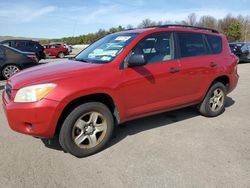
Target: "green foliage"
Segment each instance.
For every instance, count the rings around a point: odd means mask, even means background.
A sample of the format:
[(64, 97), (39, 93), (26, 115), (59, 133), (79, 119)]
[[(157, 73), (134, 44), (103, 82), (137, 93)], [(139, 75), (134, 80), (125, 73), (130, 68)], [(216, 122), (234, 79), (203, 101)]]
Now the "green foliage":
[(232, 22), (229, 26), (229, 28), (227, 32), (225, 34), (227, 35), (228, 39), (230, 42), (239, 41), (241, 40), (242, 32), (241, 34), (242, 29), (242, 25), (237, 21), (236, 22)]

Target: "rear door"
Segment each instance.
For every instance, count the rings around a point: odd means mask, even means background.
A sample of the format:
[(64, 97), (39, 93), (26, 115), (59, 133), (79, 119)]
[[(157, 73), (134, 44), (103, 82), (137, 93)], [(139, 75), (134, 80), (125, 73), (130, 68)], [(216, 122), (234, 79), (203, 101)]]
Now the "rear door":
[(58, 55), (61, 51), (61, 45), (56, 44), (55, 46), (54, 44), (54, 47), (52, 51), (53, 56), (58, 56)]
[(48, 51), (51, 57), (52, 56), (56, 56), (57, 54), (58, 48), (57, 50), (56, 45), (50, 45)]
[(216, 62), (214, 62), (214, 58), (210, 55), (209, 49), (206, 40), (205, 35), (199, 33), (183, 32), (176, 33), (178, 44), (179, 53), (181, 69), (179, 75), (183, 81), (182, 82), (182, 102), (187, 103), (198, 102), (204, 94), (205, 90), (207, 89), (207, 85), (209, 84), (211, 80), (210, 78), (216, 65)]

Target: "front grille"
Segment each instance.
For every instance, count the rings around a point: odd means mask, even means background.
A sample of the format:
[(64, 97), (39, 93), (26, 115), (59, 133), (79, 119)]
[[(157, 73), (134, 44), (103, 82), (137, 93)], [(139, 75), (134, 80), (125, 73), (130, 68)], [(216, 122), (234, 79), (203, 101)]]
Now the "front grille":
[(7, 95), (9, 98), (10, 100), (11, 98), (12, 88), (10, 84), (6, 84), (5, 87), (5, 91)]

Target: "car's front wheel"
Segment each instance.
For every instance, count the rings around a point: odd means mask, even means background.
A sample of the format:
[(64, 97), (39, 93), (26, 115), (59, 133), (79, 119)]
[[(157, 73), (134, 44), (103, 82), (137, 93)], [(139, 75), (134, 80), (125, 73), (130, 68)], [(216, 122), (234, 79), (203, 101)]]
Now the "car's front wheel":
[(59, 137), (59, 141), (63, 149), (68, 152), (77, 157), (85, 157), (93, 154), (98, 152), (103, 149), (111, 137), (114, 129), (114, 120), (112, 114), (105, 104), (97, 102), (90, 102), (81, 105), (77, 107), (68, 115), (63, 124), (60, 131)]
[(225, 85), (219, 82), (213, 84), (207, 93), (202, 103), (200, 104), (199, 109), (200, 113), (205, 116), (208, 117), (214, 117), (219, 115), (224, 112), (225, 108), (226, 89)]

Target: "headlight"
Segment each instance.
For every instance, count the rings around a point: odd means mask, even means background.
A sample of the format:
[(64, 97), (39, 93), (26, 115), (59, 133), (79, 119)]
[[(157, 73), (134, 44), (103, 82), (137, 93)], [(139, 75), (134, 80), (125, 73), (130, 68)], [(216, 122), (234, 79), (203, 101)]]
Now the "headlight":
[(46, 84), (42, 84), (30, 86), (19, 89), (15, 97), (14, 102), (25, 102), (23, 103), (32, 102), (36, 102), (42, 99), (48, 95), (56, 86), (56, 84), (50, 83)]

